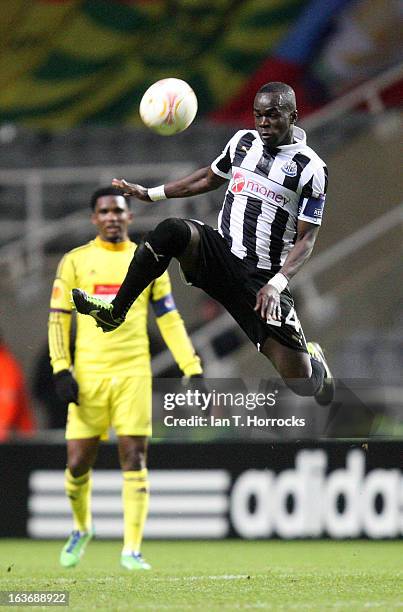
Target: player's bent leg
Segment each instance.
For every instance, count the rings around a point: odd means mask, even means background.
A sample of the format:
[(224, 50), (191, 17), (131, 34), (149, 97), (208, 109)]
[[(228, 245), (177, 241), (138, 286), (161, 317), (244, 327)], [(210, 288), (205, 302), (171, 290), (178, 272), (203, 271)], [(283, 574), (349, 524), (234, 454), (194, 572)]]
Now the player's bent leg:
[(141, 293), (154, 279), (159, 277), (168, 267), (172, 257), (177, 257), (184, 252), (190, 240), (191, 234), (189, 226), (183, 219), (169, 218), (158, 224), (154, 230), (150, 232), (136, 250), (125, 278), (113, 302), (113, 317), (125, 317), (132, 304)]
[(322, 365), (325, 371), (322, 387), (315, 394), (315, 399), (319, 405), (326, 406), (331, 404), (335, 395), (335, 384), (334, 379), (324, 354), (322, 347), (317, 342), (308, 342), (307, 347), (309, 354), (311, 357), (311, 362), (314, 366), (318, 363)]
[(195, 272), (196, 266), (199, 260), (200, 248), (200, 235), (194, 223), (186, 219), (185, 222), (188, 226), (190, 230), (190, 239), (188, 243), (186, 248), (181, 255), (177, 256), (177, 258), (184, 273), (189, 273)]
[(67, 440), (67, 451), (68, 459), (65, 474), (65, 488), (66, 494), (70, 501), (74, 522), (74, 528), (60, 554), (60, 564), (64, 567), (73, 567), (78, 564), (85, 551), (87, 545), (94, 535), (91, 512), (91, 469), (95, 462), (99, 441), (99, 437), (87, 439)]
[(172, 257), (178, 257), (184, 253), (191, 239), (191, 231), (189, 223), (182, 219), (170, 218), (158, 224), (156, 228), (147, 235), (145, 239), (137, 248), (130, 264), (125, 278), (114, 300), (110, 303), (91, 296), (79, 289), (73, 289), (72, 296), (75, 305), (78, 312), (92, 316), (104, 332), (112, 331), (121, 325), (124, 321), (128, 311), (136, 299), (151, 282), (163, 274), (168, 267)]
[(273, 338), (269, 337), (263, 345), (262, 352), (265, 356), (269, 358), (287, 386), (298, 395), (303, 396), (314, 396), (318, 402), (326, 400), (326, 405), (332, 401), (334, 393), (330, 393), (328, 387), (326, 387), (326, 397), (324, 392), (327, 376), (327, 371), (323, 361), (319, 361), (316, 356), (312, 356), (307, 353), (289, 348), (283, 345)]
[(121, 558), (121, 566), (129, 570), (148, 570), (152, 567), (144, 560), (141, 554), (141, 547), (144, 528), (148, 512), (149, 498), (149, 488), (147, 464), (147, 454), (148, 438), (144, 436), (118, 436), (118, 442), (120, 463), (123, 474), (122, 496), (124, 516), (124, 540)]

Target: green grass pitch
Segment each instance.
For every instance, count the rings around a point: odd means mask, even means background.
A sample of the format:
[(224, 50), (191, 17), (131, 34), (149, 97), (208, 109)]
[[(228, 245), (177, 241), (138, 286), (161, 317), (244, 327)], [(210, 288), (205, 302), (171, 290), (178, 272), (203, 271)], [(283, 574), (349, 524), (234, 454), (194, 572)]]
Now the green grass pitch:
[[(0, 540), (0, 590), (64, 590), (70, 592), (70, 606), (64, 610), (105, 610), (109, 611), (144, 610), (158, 611), (204, 610), (210, 611), (237, 610), (336, 610), (349, 611), (373, 609), (387, 611), (403, 608), (403, 545), (401, 541), (349, 541), (345, 542), (323, 541), (285, 541), (145, 542), (143, 555), (153, 566), (153, 571), (131, 573), (119, 568), (120, 542), (92, 542), (78, 568), (64, 570), (57, 564), (61, 543), (23, 540)], [(36, 607), (31, 609), (50, 609)]]

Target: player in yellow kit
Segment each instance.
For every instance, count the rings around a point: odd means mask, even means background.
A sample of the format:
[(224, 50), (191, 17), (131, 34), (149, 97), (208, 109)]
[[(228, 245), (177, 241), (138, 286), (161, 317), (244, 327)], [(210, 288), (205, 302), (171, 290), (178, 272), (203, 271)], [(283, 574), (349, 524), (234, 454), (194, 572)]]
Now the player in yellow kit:
[(166, 272), (145, 289), (130, 312), (127, 324), (108, 337), (95, 327), (91, 318), (77, 316), (77, 328), (74, 367), (70, 359), (71, 289), (77, 286), (84, 287), (88, 293), (112, 300), (119, 288), (136, 247), (128, 238), (128, 227), (133, 217), (128, 201), (118, 189), (111, 187), (96, 191), (91, 198), (92, 222), (96, 227), (98, 234), (94, 240), (67, 253), (59, 264), (52, 292), (49, 321), (49, 348), (57, 392), (69, 405), (66, 431), (67, 447), (67, 468), (65, 474), (65, 491), (70, 500), (74, 521), (74, 529), (62, 551), (60, 561), (64, 567), (76, 566), (93, 534), (91, 511), (91, 470), (94, 465), (100, 439), (105, 437), (110, 426), (115, 429), (118, 439), (119, 456), (123, 477), (124, 543), (120, 563), (129, 570), (150, 568), (141, 555), (140, 548), (148, 509), (149, 489), (147, 470), (147, 445), (151, 430), (151, 372), (147, 320), (148, 307), (150, 303), (155, 312), (159, 329), (180, 368), (187, 377), (203, 375), (200, 360), (195, 352), (173, 300), (169, 276)]

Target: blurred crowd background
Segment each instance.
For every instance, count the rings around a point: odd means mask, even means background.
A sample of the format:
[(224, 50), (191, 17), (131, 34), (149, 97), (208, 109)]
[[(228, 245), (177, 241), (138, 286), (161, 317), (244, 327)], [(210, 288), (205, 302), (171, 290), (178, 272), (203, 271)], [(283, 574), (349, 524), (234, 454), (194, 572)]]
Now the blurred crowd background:
[[(329, 169), (328, 206), (313, 258), (293, 284), (299, 313), (307, 336), (324, 344), (337, 377), (375, 379), (386, 385), (394, 407), (402, 412), (403, 295), (402, 242), (403, 212), (401, 158), (403, 70), (402, 57), (402, 0), (31, 0), (13, 0), (0, 14), (0, 103), (0, 330), (0, 442), (16, 431), (26, 436), (38, 429), (63, 428), (66, 413), (54, 393), (47, 349), (47, 322), (50, 287), (60, 255), (94, 236), (87, 203), (94, 188), (107, 185), (116, 174), (152, 187), (213, 160), (236, 128), (252, 126), (251, 105), (255, 91), (265, 82), (279, 79), (295, 87), (302, 126), (308, 131), (308, 141), (327, 162)], [(176, 301), (204, 361), (207, 377), (271, 376), (268, 366), (221, 308), (197, 290), (184, 288), (174, 264), (171, 271)], [(173, 137), (159, 137), (142, 126), (137, 112), (141, 96), (150, 84), (169, 75), (187, 80), (195, 90), (199, 103), (199, 114), (188, 131)], [(196, 199), (164, 202), (151, 207), (134, 203), (133, 239), (137, 239), (167, 216), (192, 216), (214, 225), (224, 192), (218, 191)], [(175, 375), (169, 355), (161, 351), (162, 344), (151, 321), (150, 328), (155, 375)]]

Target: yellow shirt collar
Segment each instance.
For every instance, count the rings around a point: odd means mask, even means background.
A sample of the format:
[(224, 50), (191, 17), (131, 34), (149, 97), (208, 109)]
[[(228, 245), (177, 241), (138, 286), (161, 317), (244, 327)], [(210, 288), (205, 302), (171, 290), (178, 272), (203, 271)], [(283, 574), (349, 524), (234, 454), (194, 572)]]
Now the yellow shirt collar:
[(127, 250), (131, 248), (133, 244), (133, 242), (129, 240), (117, 243), (114, 243), (102, 240), (98, 235), (94, 240), (95, 245), (98, 247), (103, 248), (107, 250), (114, 251), (123, 251)]

